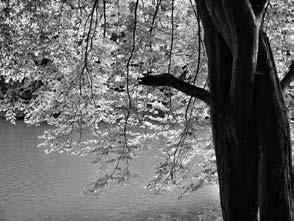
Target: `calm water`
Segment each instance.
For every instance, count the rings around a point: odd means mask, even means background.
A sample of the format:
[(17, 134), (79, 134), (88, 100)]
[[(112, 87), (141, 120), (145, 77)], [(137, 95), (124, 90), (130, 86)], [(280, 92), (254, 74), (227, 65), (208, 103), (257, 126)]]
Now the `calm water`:
[(194, 215), (206, 208), (219, 207), (218, 190), (216, 186), (206, 187), (191, 195), (181, 200), (177, 200), (177, 195), (173, 192), (159, 196), (153, 196), (145, 192), (143, 188), (153, 171), (150, 165), (154, 165), (154, 158), (148, 153), (143, 153), (133, 167), (133, 171), (141, 174), (142, 178), (135, 179), (130, 185), (117, 187), (98, 196), (85, 196), (82, 192), (84, 186), (95, 180), (99, 175), (94, 165), (91, 165), (91, 159), (86, 157), (82, 158), (65, 154), (46, 154), (41, 150), (37, 148), (38, 141), (37, 136), (41, 134), (46, 126), (28, 127), (21, 122), (17, 122), (17, 125), (12, 125), (0, 119), (0, 220), (6, 221), (15, 220), (44, 220), (49, 221), (58, 220), (94, 220), (98, 221), (117, 220), (170, 220), (168, 217), (178, 217), (172, 220), (195, 220)]

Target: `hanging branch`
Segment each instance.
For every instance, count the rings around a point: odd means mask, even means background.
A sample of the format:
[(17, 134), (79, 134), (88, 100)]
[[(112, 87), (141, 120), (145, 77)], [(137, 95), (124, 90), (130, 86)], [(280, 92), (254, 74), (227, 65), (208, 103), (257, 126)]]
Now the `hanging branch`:
[[(195, 8), (195, 7), (198, 8), (195, 6), (194, 8), (194, 6), (192, 2), (192, 0), (190, 0), (190, 3), (193, 9), (194, 14), (197, 19), (198, 27), (200, 27), (200, 18), (198, 14), (196, 9)], [(200, 34), (201, 43), (204, 53), (205, 54), (206, 54), (205, 47), (203, 40), (202, 38), (201, 40), (201, 36)], [(197, 5), (197, 4), (196, 0), (194, 0), (195, 4), (196, 5)]]
[(120, 7), (119, 0), (116, 1), (117, 9), (117, 21), (116, 21), (118, 25), (116, 27), (116, 33), (118, 33), (118, 29), (120, 22)]
[(98, 17), (98, 7), (96, 7), (95, 13), (96, 15), (95, 20), (94, 24), (95, 23), (94, 29), (92, 30), (94, 30), (91, 36), (91, 40), (90, 49), (94, 48), (93, 47), (93, 40), (97, 31), (99, 18)]
[(172, 60), (172, 55), (174, 40), (174, 0), (172, 0), (172, 4), (171, 17), (171, 41), (170, 46), (169, 57), (168, 72), (169, 74), (170, 72)]
[(201, 48), (202, 50), (201, 43), (201, 30), (200, 19), (198, 14), (196, 14), (198, 29), (198, 33), (197, 31), (198, 37), (198, 52), (197, 67), (195, 76), (193, 80), (193, 85), (195, 85), (197, 78), (198, 75), (200, 71), (201, 54)]
[(130, 93), (129, 86), (129, 80), (130, 64), (133, 57), (133, 56), (135, 49), (136, 41), (136, 37), (137, 19), (137, 12), (139, 0), (137, 0), (135, 5), (134, 16), (134, 23), (132, 37), (132, 47), (130, 55), (128, 59), (126, 67), (127, 69), (126, 77), (127, 79), (126, 86), (127, 92), (129, 103), (129, 109), (131, 109), (132, 105)]
[[(169, 73), (170, 75), (170, 71), (172, 62), (172, 56), (174, 41), (174, 0), (172, 0), (171, 18), (171, 39), (169, 55), (168, 74)], [(172, 96), (171, 89), (169, 86), (169, 100), (170, 112), (172, 112)]]
[(83, 72), (87, 67), (88, 56), (89, 50), (89, 43), (91, 39), (89, 38), (91, 38), (92, 28), (94, 16), (95, 10), (98, 6), (98, 1), (100, 0), (95, 0), (94, 4), (92, 8), (92, 10), (90, 14), (90, 24), (86, 39), (86, 46), (84, 59), (84, 63)]
[[(126, 90), (129, 104), (128, 105), (128, 109), (127, 114), (125, 118), (125, 122), (123, 130), (123, 134), (124, 138), (123, 148), (122, 152), (117, 160), (117, 161), (116, 165), (111, 174), (110, 177), (112, 179), (115, 173), (119, 168), (121, 160), (126, 156), (126, 154), (125, 150), (129, 151), (127, 144), (128, 143), (127, 136), (127, 130), (128, 122), (130, 115), (132, 106), (132, 102), (130, 94), (129, 83), (129, 72), (131, 60), (132, 60), (135, 49), (136, 43), (136, 38), (137, 18), (137, 12), (139, 0), (136, 0), (135, 8), (134, 13), (134, 23), (132, 37), (132, 47), (130, 55), (127, 61), (126, 68), (127, 69), (126, 74)], [(127, 165), (129, 164), (128, 159), (127, 157)]]
[(106, 9), (106, 0), (103, 0), (103, 16), (104, 22), (103, 33), (103, 37), (107, 36), (106, 35), (106, 28), (107, 24)]
[[(90, 87), (91, 94), (90, 96), (95, 108), (97, 107), (93, 91), (93, 73), (90, 73), (86, 72), (87, 76), (88, 75)], [(91, 36), (90, 45), (90, 49), (94, 48), (93, 47), (93, 40), (95, 36), (96, 31), (98, 26), (98, 7), (96, 7), (96, 14), (94, 30)]]
[(152, 48), (152, 34), (155, 22), (159, 9), (162, 0), (157, 0), (157, 2), (154, 15), (153, 16), (151, 26), (149, 30), (150, 38), (149, 46), (151, 50)]
[[(180, 137), (180, 139), (176, 146), (176, 148), (173, 154), (173, 166), (170, 173), (171, 175), (171, 179), (173, 179), (176, 175), (176, 166), (177, 160), (176, 158), (178, 154), (178, 158), (179, 157), (182, 151), (182, 149), (180, 149), (180, 147), (184, 141), (186, 137), (186, 133), (188, 129), (188, 113), (193, 97), (194, 99), (194, 103), (196, 99), (192, 96), (190, 96), (188, 103), (185, 110), (185, 125)], [(193, 8), (194, 14), (197, 20), (198, 28), (198, 56), (197, 61), (198, 61), (195, 75), (193, 81), (193, 85), (195, 85), (197, 77), (200, 71), (201, 51), (201, 34), (200, 19), (197, 13), (191, 0), (190, 1), (191, 7)]]
[[(89, 43), (90, 45), (90, 50), (92, 46), (92, 39), (94, 34), (92, 32), (93, 27), (92, 28), (95, 11), (95, 9), (97, 9), (99, 0), (95, 0), (90, 14), (86, 21), (85, 26), (86, 29), (86, 24), (89, 18), (90, 18), (89, 30), (88, 31), (86, 41), (86, 45), (84, 59), (84, 63), (81, 71), (77, 77), (78, 77), (79, 81), (79, 93), (81, 97), (83, 95), (82, 90), (82, 86), (84, 82), (84, 73), (88, 74), (87, 73), (88, 60), (89, 50)], [(80, 140), (82, 136), (82, 127), (83, 117), (82, 110), (80, 110), (80, 124), (79, 128)], [(92, 92), (92, 81), (90, 76), (90, 82), (91, 94)], [(96, 106), (95, 101), (93, 98), (94, 105)], [(92, 37), (91, 38), (91, 33), (92, 33)], [(79, 101), (80, 103), (80, 99), (79, 97)], [(96, 29), (96, 24), (95, 27)]]
[[(193, 9), (194, 13), (195, 16), (197, 20), (198, 30), (198, 53), (197, 66), (196, 73), (193, 80), (193, 85), (195, 85), (197, 78), (198, 75), (200, 71), (201, 54), (201, 27), (199, 15), (197, 13), (191, 0), (190, 1), (190, 3)], [(185, 119), (187, 122), (187, 118), (189, 107), (192, 101), (193, 97), (191, 96), (189, 99), (187, 107), (185, 113)]]
[(130, 64), (135, 50), (136, 42), (136, 38), (137, 20), (137, 12), (138, 8), (139, 0), (137, 0), (135, 5), (134, 16), (134, 23), (132, 37), (132, 49), (129, 58), (127, 62), (127, 67), (126, 80), (127, 80), (126, 84), (126, 88), (128, 99), (129, 104), (128, 106), (128, 110), (125, 122), (124, 130), (125, 140), (125, 147), (127, 144), (127, 139), (126, 134), (128, 121), (130, 116), (130, 112), (132, 107), (132, 102), (130, 94), (129, 84), (129, 80)]
[(90, 20), (89, 29), (87, 33), (86, 41), (86, 45), (84, 59), (84, 64), (82, 68), (81, 72), (79, 76), (79, 85), (80, 95), (82, 95), (82, 78), (83, 74), (87, 68), (88, 64), (89, 45), (89, 42), (91, 46), (91, 38), (92, 28), (94, 16), (95, 10), (98, 6), (98, 1), (100, 0), (95, 0), (95, 1), (92, 8), (91, 12), (89, 16)]

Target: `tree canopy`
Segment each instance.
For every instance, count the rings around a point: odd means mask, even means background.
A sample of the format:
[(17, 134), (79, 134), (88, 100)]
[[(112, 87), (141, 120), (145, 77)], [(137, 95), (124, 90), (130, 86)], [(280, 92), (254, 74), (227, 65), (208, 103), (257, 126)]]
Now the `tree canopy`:
[[(68, 152), (72, 154), (96, 154), (95, 162), (101, 169), (106, 170), (105, 175), (89, 186), (88, 191), (95, 193), (105, 186), (125, 182), (132, 176), (127, 168), (129, 164), (140, 152), (151, 148), (151, 140), (158, 140), (158, 149), (157, 153), (161, 160), (157, 167), (156, 174), (147, 186), (149, 190), (157, 192), (172, 186), (180, 188), (184, 193), (195, 190), (203, 183), (198, 180), (215, 182), (217, 178), (213, 145), (209, 136), (203, 136), (209, 125), (209, 112), (206, 104), (195, 98), (189, 87), (197, 86), (197, 97), (206, 92), (202, 89), (208, 87), (207, 71), (207, 59), (203, 41), (203, 28), (194, 1), (190, 0), (141, 0), (104, 1), (92, 0), (83, 1), (53, 0), (1, 0), (0, 5), (0, 75), (1, 79), (0, 110), (9, 121), (15, 122), (16, 117), (23, 114), (26, 123), (34, 125), (46, 122), (54, 127), (45, 132), (40, 145), (45, 147), (48, 152)], [(267, 6), (264, 25), (269, 35), (278, 71), (281, 77), (287, 72), (294, 59), (294, 33), (293, 18), (294, 2), (284, 0), (273, 0)], [(289, 87), (285, 94), (293, 127), (293, 105), (294, 87)], [(176, 90), (177, 84), (186, 84), (181, 93)], [(213, 104), (212, 97), (204, 101), (209, 104)], [(142, 85), (163, 86), (165, 87), (147, 87)], [(203, 158), (202, 162), (195, 160), (199, 156)], [(286, 86), (291, 81), (284, 81)], [(144, 79), (143, 76), (153, 76)]]

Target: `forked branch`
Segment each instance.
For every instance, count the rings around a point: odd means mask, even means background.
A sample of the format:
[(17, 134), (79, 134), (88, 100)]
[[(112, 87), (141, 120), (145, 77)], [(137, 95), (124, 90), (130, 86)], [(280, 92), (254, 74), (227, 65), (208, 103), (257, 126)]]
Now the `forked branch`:
[(285, 76), (281, 81), (280, 83), (281, 85), (282, 90), (284, 90), (289, 86), (292, 81), (294, 81), (294, 60), (292, 60), (291, 65), (290, 64), (289, 69)]

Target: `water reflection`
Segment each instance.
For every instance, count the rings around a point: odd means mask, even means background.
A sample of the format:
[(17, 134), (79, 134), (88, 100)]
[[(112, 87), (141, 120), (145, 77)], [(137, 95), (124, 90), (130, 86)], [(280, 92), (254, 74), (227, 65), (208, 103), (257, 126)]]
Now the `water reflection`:
[(0, 220), (99, 220), (169, 220), (169, 217), (178, 217), (171, 220), (195, 220), (195, 215), (204, 208), (218, 207), (218, 194), (216, 186), (212, 186), (206, 187), (191, 195), (181, 200), (177, 200), (176, 193), (173, 192), (155, 197), (148, 194), (142, 187), (148, 181), (148, 176), (152, 175), (153, 169), (148, 165), (153, 165), (154, 158), (149, 153), (143, 153), (133, 167), (134, 172), (139, 173), (143, 176), (130, 185), (117, 187), (106, 192), (98, 196), (85, 196), (82, 192), (84, 186), (95, 180), (98, 175), (95, 166), (91, 165), (91, 161), (90, 157), (80, 157), (54, 153), (46, 155), (42, 150), (36, 148), (38, 141), (37, 137), (47, 126), (45, 125), (37, 127), (28, 127), (21, 122), (17, 122), (17, 125), (12, 125), (5, 121), (1, 120), (0, 135), (1, 135), (0, 146)]

